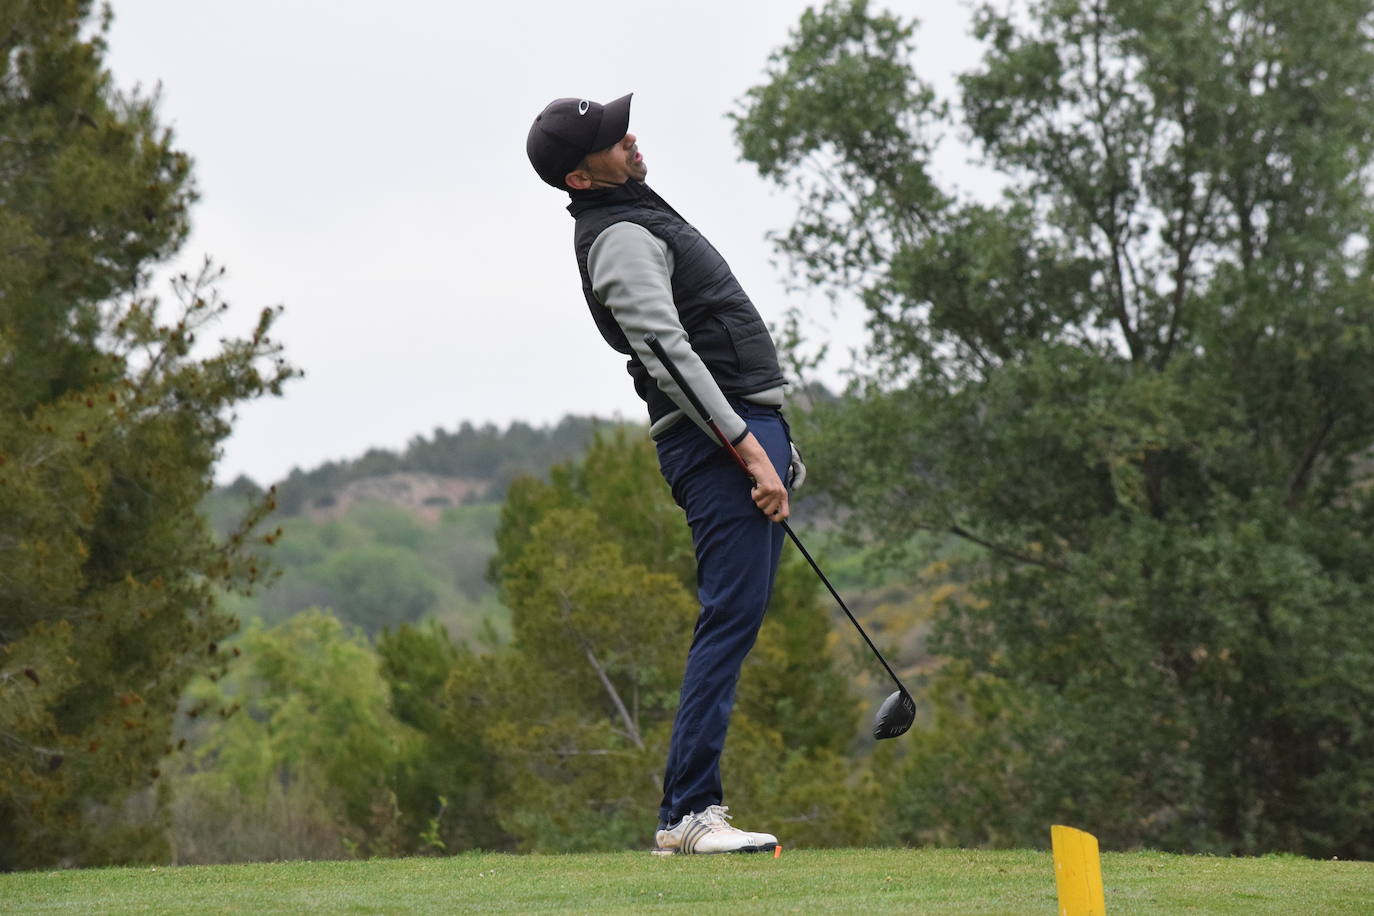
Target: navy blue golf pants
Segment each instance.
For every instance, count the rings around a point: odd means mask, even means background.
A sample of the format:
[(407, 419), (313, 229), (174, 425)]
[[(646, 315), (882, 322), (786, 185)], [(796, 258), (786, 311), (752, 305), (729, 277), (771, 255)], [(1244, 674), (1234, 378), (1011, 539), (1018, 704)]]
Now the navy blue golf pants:
[[(742, 663), (755, 642), (771, 594), (785, 534), (780, 524), (770, 522), (752, 501), (749, 480), (727, 452), (690, 420), (682, 419), (657, 440), (660, 467), (678, 505), (685, 510), (695, 545), (700, 611), (688, 657), (664, 775), (664, 793), (658, 816), (662, 825), (672, 825), (682, 817), (723, 801), (719, 762), (725, 741)], [(779, 409), (732, 399), (732, 404), (769, 455), (781, 479), (786, 480), (791, 453), (788, 427)]]

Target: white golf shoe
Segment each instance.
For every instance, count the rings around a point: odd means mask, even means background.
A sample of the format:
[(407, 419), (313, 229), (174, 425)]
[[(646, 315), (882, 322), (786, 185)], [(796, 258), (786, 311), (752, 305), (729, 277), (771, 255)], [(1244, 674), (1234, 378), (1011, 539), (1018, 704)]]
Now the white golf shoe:
[(778, 839), (771, 834), (745, 832), (727, 824), (731, 816), (727, 814), (728, 807), (720, 805), (710, 805), (701, 813), (692, 813), (686, 816), (675, 826), (657, 831), (655, 837), (656, 847), (653, 851), (656, 855), (773, 852), (778, 845)]

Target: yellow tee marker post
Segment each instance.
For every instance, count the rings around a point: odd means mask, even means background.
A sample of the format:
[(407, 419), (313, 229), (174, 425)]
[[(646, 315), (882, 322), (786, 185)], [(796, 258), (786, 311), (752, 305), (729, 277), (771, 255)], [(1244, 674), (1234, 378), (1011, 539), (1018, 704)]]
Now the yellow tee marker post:
[(1091, 834), (1067, 826), (1055, 825), (1051, 829), (1054, 866), (1060, 916), (1105, 916), (1105, 903), (1098, 840)]

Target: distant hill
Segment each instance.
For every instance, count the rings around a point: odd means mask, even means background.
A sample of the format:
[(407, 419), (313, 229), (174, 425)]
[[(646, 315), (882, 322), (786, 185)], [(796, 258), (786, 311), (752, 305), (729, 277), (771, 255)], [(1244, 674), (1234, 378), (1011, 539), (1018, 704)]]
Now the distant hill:
[[(293, 469), (286, 479), (276, 484), (278, 512), (285, 517), (305, 515), (317, 520), (336, 518), (358, 499), (382, 502), (406, 508), (433, 521), (444, 508), (472, 502), (499, 502), (512, 480), (524, 475), (544, 476), (552, 466), (579, 458), (599, 432), (630, 424), (600, 418), (568, 415), (554, 425), (537, 427), (516, 420), (503, 429), (491, 424), (478, 426), (465, 422), (453, 433), (437, 427), (430, 437), (416, 436), (402, 452), (374, 448), (353, 461), (328, 462), (310, 470)], [(261, 484), (245, 477), (219, 490), (224, 495), (249, 496), (261, 490)]]
[[(248, 596), (224, 596), (228, 606), (238, 617), (274, 623), (310, 607), (326, 608), (371, 636), (384, 627), (430, 618), (439, 621), (456, 637), (474, 643), (499, 638), (507, 628), (507, 611), (498, 603), (485, 571), (495, 550), (494, 535), (502, 499), (511, 482), (522, 475), (546, 476), (553, 466), (580, 458), (597, 434), (626, 424), (596, 418), (569, 416), (551, 426), (537, 428), (518, 421), (503, 429), (464, 423), (455, 433), (437, 429), (430, 437), (416, 436), (402, 452), (375, 449), (352, 461), (330, 462), (310, 470), (296, 469), (276, 486), (277, 509), (266, 528), (280, 526), (282, 535), (263, 558), (278, 573)], [(214, 528), (223, 535), (231, 531), (263, 494), (263, 487), (245, 476), (209, 494), (203, 507)]]
[(415, 471), (398, 471), (388, 474), (359, 478), (330, 493), (308, 501), (299, 513), (316, 522), (336, 521), (345, 516), (354, 505), (367, 502), (379, 502), (403, 509), (431, 523), (437, 522), (445, 509), (485, 500), (494, 486), (492, 479), (454, 477)]

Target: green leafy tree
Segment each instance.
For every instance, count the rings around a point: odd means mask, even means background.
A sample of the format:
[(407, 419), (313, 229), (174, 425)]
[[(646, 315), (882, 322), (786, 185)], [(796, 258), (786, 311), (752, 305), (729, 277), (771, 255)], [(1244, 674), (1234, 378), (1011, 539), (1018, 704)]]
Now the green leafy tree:
[(405, 831), (395, 790), (399, 772), (415, 752), (415, 734), (392, 715), (388, 687), (378, 658), (364, 636), (328, 614), (312, 609), (268, 630), (255, 621), (235, 640), (234, 651), (244, 655), (225, 678), (198, 680), (187, 695), (200, 726), (190, 736), (191, 761), (176, 778), (178, 862), (201, 862), (391, 854), (412, 849), (417, 839)]
[(598, 516), (585, 509), (552, 509), (532, 527), (528, 543), (505, 572), (501, 590), (512, 611), (514, 639), (500, 697), (505, 709), (485, 735), (501, 756), (510, 780), (502, 822), (531, 850), (590, 849), (629, 845), (641, 839), (661, 793), (662, 763), (695, 606), (689, 593), (671, 576), (625, 560), (620, 545), (608, 538)]
[(504, 563), (518, 558), (536, 522), (553, 506), (565, 508), (590, 507), (597, 515), (602, 535), (619, 543), (628, 561), (673, 574), (685, 587), (695, 590), (695, 560), (690, 534), (683, 522), (682, 511), (672, 502), (660, 472), (653, 443), (638, 429), (617, 428), (595, 438), (582, 459), (553, 467), (546, 482), (530, 476), (515, 480), (502, 508), (502, 519), (497, 531), (497, 553), (491, 565), (491, 578), (501, 580)]
[(170, 320), (145, 292), (150, 270), (184, 242), (194, 192), (189, 161), (157, 121), (155, 99), (116, 92), (102, 61), (108, 14), (93, 22), (89, 0), (42, 3), (7, 3), (0, 10), (0, 446), (0, 868), (155, 859), (165, 855), (160, 816), (141, 820), (120, 815), (121, 800), (158, 779), (180, 693), (193, 675), (220, 668), (219, 642), (237, 625), (215, 602), (216, 589), (246, 587), (259, 576), (249, 534), (271, 505), (265, 493), (227, 538), (217, 539), (198, 511), (235, 404), (272, 392), (293, 374), (267, 335), (276, 312), (266, 310), (249, 338), (224, 340), (217, 351), (192, 350), (196, 338), (222, 311), (211, 285), (219, 273), (209, 267), (174, 284), (179, 302)]
[(985, 57), (960, 80), (963, 125), (1006, 186), (1000, 200), (982, 203), (939, 187), (930, 154), (952, 116), (914, 69), (913, 24), (848, 1), (807, 12), (736, 119), (741, 149), (765, 177), (798, 193), (800, 213), (779, 244), (805, 276), (861, 301), (870, 322), (869, 374), (839, 406), (817, 408), (808, 441), (819, 481), (881, 540), (906, 544), (917, 531), (950, 532), (985, 549), (961, 574), (978, 589), (944, 616), (939, 647), (952, 661), (935, 680), (900, 803), (909, 840), (1043, 845), (1045, 825), (1062, 818), (1094, 827), (1109, 844), (1252, 853), (1276, 849), (1364, 858), (1374, 853), (1374, 642), (1369, 451), (1374, 442), (1374, 260), (1369, 255), (1371, 146), (1374, 142), (1374, 12), (1368, 2), (1213, 0), (1028, 0), (1005, 12), (983, 5), (974, 18)]
[(413, 552), (393, 547), (378, 546), (343, 550), (331, 556), (318, 571), (318, 580), (331, 596), (330, 606), (342, 619), (356, 624), (372, 635), (387, 626), (415, 622), (434, 606), (438, 596), (422, 563)]
[(476, 655), (468, 646), (456, 642), (444, 627), (433, 620), (422, 626), (403, 625), (385, 632), (377, 639), (377, 652), (391, 692), (393, 715), (415, 731), (418, 743), (415, 754), (402, 763), (396, 790), (407, 836), (417, 837), (415, 851), (432, 853), (511, 848), (514, 839), (498, 823), (493, 801), (506, 789), (500, 760), (483, 736), (483, 729), (490, 724), (485, 708), (466, 705), (455, 710), (449, 679), (458, 671), (474, 678), (471, 683), (492, 690), (486, 679), (492, 661)]

